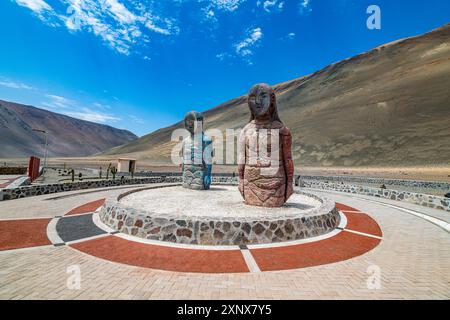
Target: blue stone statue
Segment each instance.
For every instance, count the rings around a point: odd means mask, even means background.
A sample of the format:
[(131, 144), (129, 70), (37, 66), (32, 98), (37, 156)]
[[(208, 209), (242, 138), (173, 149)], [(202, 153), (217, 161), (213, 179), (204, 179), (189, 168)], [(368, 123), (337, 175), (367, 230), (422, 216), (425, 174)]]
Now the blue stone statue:
[(186, 114), (184, 121), (185, 128), (189, 131), (190, 135), (183, 140), (182, 152), (183, 156), (182, 169), (182, 187), (197, 190), (206, 190), (210, 189), (211, 182), (212, 164), (213, 151), (212, 144), (212, 140), (203, 133), (203, 124), (204, 118), (201, 112), (191, 111)]

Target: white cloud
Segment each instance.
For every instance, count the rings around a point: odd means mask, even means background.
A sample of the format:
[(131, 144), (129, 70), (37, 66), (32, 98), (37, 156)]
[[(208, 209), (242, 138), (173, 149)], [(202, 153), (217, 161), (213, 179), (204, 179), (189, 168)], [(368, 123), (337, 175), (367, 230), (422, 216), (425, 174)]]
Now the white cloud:
[(71, 32), (88, 32), (92, 33), (98, 37), (107, 45), (121, 54), (128, 55), (132, 52), (135, 47), (145, 47), (149, 42), (149, 36), (146, 31), (164, 35), (171, 35), (178, 34), (179, 30), (174, 19), (170, 18), (163, 18), (156, 14), (142, 3), (134, 1), (114, 0), (60, 0), (61, 4), (57, 9), (53, 8), (43, 0), (13, 0), (19, 5), (31, 9), (35, 14), (39, 18), (48, 25), (53, 27), (64, 26)]
[(254, 48), (259, 46), (262, 38), (263, 38), (263, 33), (261, 27), (252, 28), (247, 30), (247, 37), (241, 41), (237, 42), (233, 45), (234, 52), (232, 54), (227, 52), (223, 52), (216, 55), (216, 58), (222, 61), (234, 57), (238, 57), (242, 59), (250, 65), (252, 65), (251, 57), (254, 53)]
[(205, 15), (209, 18), (214, 18), (215, 16), (215, 15), (214, 11), (210, 9), (206, 9), (205, 11)]
[(219, 11), (225, 13), (232, 13), (238, 9), (246, 0), (195, 0), (201, 3), (206, 3), (206, 6), (202, 7), (201, 10), (205, 21), (212, 23), (213, 26), (218, 23), (218, 15), (215, 13)]
[(147, 28), (157, 33), (159, 33), (165, 35), (169, 35), (171, 34), (170, 30), (159, 27), (155, 25), (153, 21), (147, 21), (145, 25)]
[(101, 103), (96, 102), (92, 104), (94, 105), (93, 106), (100, 109), (111, 109), (111, 106), (110, 105), (106, 105)]
[(138, 124), (145, 124), (145, 123), (144, 119), (141, 118), (133, 115), (129, 115), (129, 118), (134, 122)]
[(239, 8), (239, 7), (242, 3), (246, 1), (247, 0), (210, 0), (211, 5), (216, 8), (220, 10), (232, 12)]
[(220, 61), (224, 61), (226, 58), (230, 57), (230, 54), (226, 52), (222, 52), (222, 53), (216, 55), (216, 58), (220, 60)]
[(11, 0), (16, 2), (20, 6), (25, 7), (31, 10), (35, 16), (45, 23), (50, 26), (55, 27), (59, 25), (59, 19), (53, 19), (58, 16), (55, 12), (53, 8), (46, 1), (42, 0)]
[(311, 0), (300, 0), (299, 7), (299, 13), (302, 14), (307, 14), (311, 12), (312, 11), (311, 4)]
[(141, 37), (142, 33), (135, 24), (137, 16), (132, 13), (122, 4), (115, 0), (105, 0), (100, 2), (92, 0), (62, 0), (68, 6), (67, 13), (70, 16), (64, 17), (66, 27), (73, 32), (82, 31), (87, 31), (93, 33), (104, 41), (108, 46), (125, 55), (129, 55), (132, 44), (137, 42), (137, 39)]
[(49, 94), (45, 95), (45, 97), (49, 100), (41, 104), (43, 105), (54, 110), (63, 109), (67, 109), (71, 108), (76, 107), (76, 102), (74, 101), (61, 96)]
[[(204, 18), (201, 23), (207, 22), (209, 27), (204, 30), (213, 30), (219, 27), (218, 23), (224, 14), (234, 14), (248, 0), (172, 0), (169, 5), (167, 1), (115, 0), (60, 0), (53, 2), (46, 0), (12, 0), (19, 5), (30, 9), (46, 24), (53, 27), (64, 27), (73, 33), (87, 32), (94, 35), (110, 48), (121, 54), (126, 55), (136, 54), (140, 55), (146, 60), (146, 50), (155, 37), (168, 37), (180, 34), (180, 16), (181, 4), (188, 1), (199, 3), (199, 12)], [(253, 55), (252, 47), (257, 44), (262, 35), (261, 28), (256, 28), (248, 38), (234, 45), (235, 54), (242, 57)], [(284, 7), (286, 1), (278, 0), (258, 0), (258, 5), (266, 11), (281, 11)], [(310, 0), (301, 0), (301, 6), (309, 7)], [(210, 33), (208, 37), (214, 38), (214, 34)]]
[(250, 58), (254, 54), (253, 50), (260, 45), (260, 42), (263, 37), (263, 33), (261, 27), (252, 28), (247, 30), (247, 37), (244, 39), (238, 42), (233, 45), (234, 52), (232, 54), (227, 52), (223, 52), (218, 54), (216, 54), (216, 58), (221, 61), (226, 60), (230, 58), (237, 57), (241, 58), (245, 61), (250, 65), (253, 64)]
[(265, 1), (257, 1), (257, 7), (262, 6), (262, 7), (265, 11), (269, 13), (273, 10), (277, 11), (281, 11), (284, 7), (284, 1), (272, 0), (273, 1), (267, 0)]
[(301, 1), (300, 5), (305, 8), (307, 8), (309, 6), (310, 2), (310, 0), (301, 0)]
[(280, 39), (285, 40), (292, 40), (296, 37), (296, 33), (292, 32), (290, 33), (289, 33), (285, 36), (282, 38)]
[(0, 86), (1, 86), (13, 89), (22, 89), (31, 90), (34, 88), (23, 83), (10, 80), (6, 78), (0, 77)]
[(201, 9), (201, 10), (203, 17), (203, 21), (210, 23), (212, 26), (216, 26), (218, 21), (218, 19), (214, 10), (216, 9), (211, 5), (208, 6)]
[(137, 17), (132, 13), (121, 3), (116, 0), (104, 0), (106, 6), (109, 10), (112, 15), (120, 22), (124, 24), (130, 24), (134, 23), (137, 19)]
[(39, 103), (39, 107), (51, 111), (88, 121), (99, 123), (115, 122), (121, 120), (118, 116), (102, 112), (111, 109), (111, 106), (96, 102), (92, 103), (90, 107), (85, 107), (76, 101), (59, 95), (51, 94), (44, 94), (37, 89), (34, 88), (21, 82), (14, 81), (0, 76), (0, 86), (14, 89), (35, 90), (34, 93), (43, 94), (43, 101)]
[(39, 14), (40, 13), (43, 11), (48, 10), (52, 10), (52, 7), (49, 5), (43, 0), (15, 0), (17, 4), (21, 6), (26, 7)]
[(263, 36), (262, 29), (258, 27), (253, 29), (249, 30), (247, 38), (235, 44), (235, 51), (237, 55), (244, 57), (248, 56), (253, 54), (252, 48), (258, 44)]
[(87, 121), (104, 124), (104, 123), (111, 122), (115, 122), (121, 120), (120, 118), (107, 114), (95, 111), (88, 108), (82, 108), (82, 110), (80, 111), (66, 112), (62, 112), (63, 114), (76, 118)]
[(71, 99), (56, 95), (50, 94), (44, 95), (47, 99), (40, 104), (40, 107), (55, 112), (59, 113), (79, 119), (103, 124), (109, 122), (113, 122), (121, 120), (120, 118), (110, 114), (105, 113), (101, 111), (95, 109), (95, 108), (103, 110), (105, 109), (109, 109), (109, 106), (101, 104), (97, 102), (93, 103), (91, 108), (81, 106), (78, 102)]
[(201, 4), (206, 3), (206, 5), (201, 8), (201, 10), (203, 17), (203, 21), (210, 23), (213, 27), (217, 27), (218, 19), (219, 15), (217, 13), (221, 12), (227, 14), (231, 14), (235, 12), (246, 0), (194, 0)]

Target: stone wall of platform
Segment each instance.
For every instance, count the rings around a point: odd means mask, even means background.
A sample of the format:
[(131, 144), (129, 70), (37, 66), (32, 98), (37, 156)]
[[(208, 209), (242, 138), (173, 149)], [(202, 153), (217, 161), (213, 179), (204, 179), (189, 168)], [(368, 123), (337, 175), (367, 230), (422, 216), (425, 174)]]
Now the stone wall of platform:
[(307, 215), (279, 216), (273, 216), (255, 219), (245, 218), (235, 220), (229, 217), (213, 218), (207, 216), (201, 217), (191, 217), (180, 214), (174, 215), (153, 213), (125, 206), (116, 201), (107, 201), (103, 206), (99, 214), (101, 221), (110, 227), (122, 233), (146, 239), (187, 244), (210, 245), (232, 245), (263, 244), (308, 238), (318, 236), (334, 230), (340, 224), (340, 216), (334, 202), (320, 198), (314, 195), (306, 194), (319, 200), (322, 204), (317, 210)]

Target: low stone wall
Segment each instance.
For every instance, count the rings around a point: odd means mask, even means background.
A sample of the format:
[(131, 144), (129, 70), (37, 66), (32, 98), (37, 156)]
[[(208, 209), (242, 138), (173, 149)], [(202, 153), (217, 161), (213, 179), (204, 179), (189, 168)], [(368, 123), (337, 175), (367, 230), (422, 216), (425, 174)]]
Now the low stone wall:
[(27, 168), (25, 167), (0, 167), (0, 175), (23, 175), (27, 173)]
[(140, 210), (135, 208), (128, 207), (117, 201), (107, 201), (103, 206), (99, 214), (100, 220), (113, 229), (125, 234), (129, 234), (138, 237), (153, 240), (187, 244), (210, 245), (232, 245), (263, 244), (308, 238), (318, 236), (334, 230), (340, 224), (340, 215), (333, 202), (310, 194), (304, 194), (320, 201), (322, 205), (312, 213), (305, 215), (300, 214), (285, 216), (269, 216), (255, 220), (254, 218), (234, 218), (230, 217), (212, 218), (206, 215), (197, 217), (185, 216), (181, 213), (176, 215), (162, 214)]
[[(159, 176), (155, 177), (140, 178), (128, 179), (104, 180), (71, 182), (63, 183), (40, 185), (36, 185), (24, 186), (16, 188), (11, 188), (0, 190), (0, 201), (10, 200), (27, 197), (37, 196), (45, 194), (51, 194), (55, 193), (79, 190), (110, 187), (126, 185), (136, 185), (156, 183), (172, 183), (181, 182), (181, 176)], [(237, 178), (216, 176), (213, 179), (213, 183), (230, 184), (237, 184), (238, 182)]]
[(330, 190), (349, 193), (358, 194), (393, 200), (411, 203), (435, 209), (450, 211), (450, 199), (436, 196), (403, 191), (385, 189), (375, 188), (338, 183), (323, 182), (315, 181), (302, 180), (298, 182), (300, 187), (315, 188), (325, 190)]
[(0, 192), (0, 200), (10, 200), (20, 198), (63, 192), (87, 189), (110, 187), (125, 185), (134, 185), (154, 183), (175, 182), (179, 182), (179, 178), (175, 177), (148, 177), (150, 178), (134, 179), (122, 179), (110, 180), (88, 181), (40, 185), (33, 185), (10, 189), (5, 189)]
[(224, 176), (220, 175), (222, 176), (213, 176), (212, 179), (212, 184), (227, 184), (238, 185), (239, 181), (239, 179), (238, 177), (228, 176)]
[[(152, 177), (171, 176), (177, 176), (181, 177), (181, 171), (179, 172), (137, 172), (133, 175), (136, 177)], [(213, 176), (216, 175), (223, 177), (237, 177), (237, 173), (214, 173), (213, 171)], [(131, 173), (123, 172), (121, 172), (116, 175), (121, 176), (123, 176), (122, 175), (126, 177), (131, 176)]]
[(303, 181), (333, 182), (345, 182), (367, 184), (384, 185), (388, 187), (391, 186), (399, 186), (422, 189), (442, 190), (447, 192), (450, 191), (450, 183), (445, 182), (427, 181), (406, 180), (396, 179), (370, 178), (363, 177), (343, 176), (314, 176), (300, 175), (296, 177), (296, 181), (302, 180)]
[[(327, 181), (333, 177), (321, 177), (322, 181), (314, 180), (318, 178), (309, 176), (308, 179), (302, 179), (303, 176), (297, 176), (296, 184), (300, 186), (358, 194), (385, 198), (393, 200), (402, 201), (442, 210), (450, 211), (450, 199), (442, 197), (418, 193), (388, 189), (382, 189), (371, 187), (331, 182)], [(41, 195), (62, 192), (96, 188), (101, 188), (125, 185), (135, 185), (155, 183), (168, 183), (181, 182), (181, 176), (174, 172), (173, 175), (155, 176), (143, 178), (107, 180), (73, 182), (55, 184), (23, 186), (16, 188), (7, 188), (0, 191), (0, 201)], [(224, 175), (213, 175), (213, 184), (238, 184), (238, 177), (228, 174)], [(381, 179), (371, 179), (367, 178), (366, 180), (372, 183)], [(408, 181), (408, 183), (426, 183), (420, 182)], [(445, 188), (445, 183), (441, 183), (441, 187)], [(397, 181), (407, 181), (405, 180), (394, 180)], [(428, 184), (433, 184), (433, 181)]]

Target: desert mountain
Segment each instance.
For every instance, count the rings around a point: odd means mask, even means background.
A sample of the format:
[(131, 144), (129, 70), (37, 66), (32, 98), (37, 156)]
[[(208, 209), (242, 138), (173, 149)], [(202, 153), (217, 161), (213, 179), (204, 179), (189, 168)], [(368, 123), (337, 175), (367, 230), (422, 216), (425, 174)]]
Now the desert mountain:
[[(357, 166), (362, 165), (448, 165), (450, 157), (450, 23), (429, 33), (420, 36), (404, 39), (383, 45), (372, 50), (331, 65), (313, 74), (274, 86), (277, 94), (280, 117), (291, 130), (293, 137), (293, 149), (296, 165), (328, 166), (335, 165)], [(170, 141), (172, 131), (181, 126), (180, 122), (108, 151), (105, 155), (126, 155), (157, 164), (170, 162), (170, 153), (173, 145)], [(204, 112), (207, 128), (242, 128), (250, 118), (245, 95)]]
[(31, 129), (43, 129), (49, 131), (48, 140), (49, 145), (48, 150), (49, 156), (82, 156), (91, 155), (105, 150), (131, 141), (137, 139), (137, 136), (128, 131), (118, 129), (108, 126), (77, 119), (37, 108), (0, 100), (0, 157), (6, 158), (17, 157), (27, 157), (32, 155), (41, 156), (43, 155), (44, 138), (43, 134), (35, 132)]

